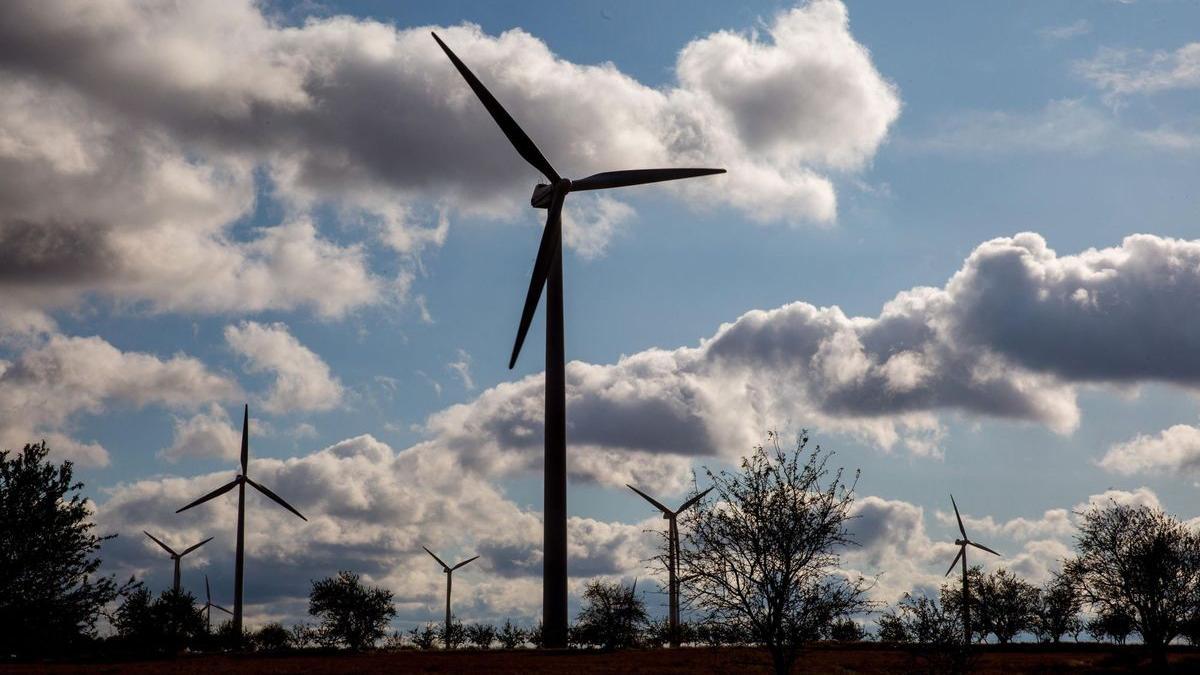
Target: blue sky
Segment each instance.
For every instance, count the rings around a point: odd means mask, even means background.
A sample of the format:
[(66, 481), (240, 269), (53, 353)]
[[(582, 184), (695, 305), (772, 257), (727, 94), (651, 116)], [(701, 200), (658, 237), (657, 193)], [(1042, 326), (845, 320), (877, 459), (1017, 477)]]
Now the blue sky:
[[(165, 585), (169, 567), (133, 535), (151, 526), (178, 538), (218, 535), (184, 583), (198, 588), (200, 570), (223, 582), (231, 537), (212, 513), (178, 520), (175, 503), (231, 471), (229, 438), (244, 399), (253, 413), (252, 455), (301, 510), (327, 516), (307, 531), (271, 512), (258, 525), (296, 544), (250, 543), (279, 588), (248, 588), (254, 617), (296, 618), (310, 578), (350, 566), (397, 591), (405, 622), (436, 609), (439, 574), (422, 569), (416, 537), (440, 538), (465, 558), (486, 538), (484, 563), (464, 577), (464, 618), (533, 615), (541, 485), (525, 405), (538, 409), (541, 313), (515, 371), (505, 369), (543, 215), (522, 207), (537, 176), (518, 160), (422, 31), (433, 26), (479, 72), (560, 170), (570, 175), (711, 157), (731, 173), (684, 189), (640, 188), (579, 204), (565, 257), (567, 358), (578, 361), (577, 467), (570, 493), (575, 569), (613, 577), (642, 575), (654, 522), (625, 480), (679, 498), (689, 467), (725, 466), (772, 426), (790, 432), (805, 426), (848, 467), (862, 468), (864, 547), (847, 568), (885, 575), (880, 594), (930, 587), (951, 557), (948, 491), (1020, 572), (1039, 580), (1071, 544), (1067, 511), (1108, 490), (1192, 518), (1199, 442), (1192, 356), (1200, 251), (1196, 238), (1200, 5), (1188, 2), (992, 3), (473, 3), (278, 3), (155, 11), (130, 1), (105, 12), (16, 4), (2, 23), (26, 36), (0, 49), (0, 74), (13, 96), (0, 117), (0, 170), (13, 189), (0, 195), (0, 228), (12, 272), (1, 276), (0, 427), (6, 448), (43, 435), (77, 461), (102, 525), (122, 533), (109, 566)], [(910, 362), (888, 359), (913, 346), (872, 322), (902, 293), (919, 288), (924, 325), (947, 331)], [(724, 324), (801, 301), (817, 313), (779, 312), (772, 353), (750, 317), (713, 339)], [(1058, 294), (1079, 302), (1058, 312), (1022, 302)], [(906, 376), (912, 398), (869, 384)], [(808, 352), (798, 326), (830, 331)], [(466, 526), (476, 509), (500, 520)], [(600, 107), (592, 131), (579, 118)]]

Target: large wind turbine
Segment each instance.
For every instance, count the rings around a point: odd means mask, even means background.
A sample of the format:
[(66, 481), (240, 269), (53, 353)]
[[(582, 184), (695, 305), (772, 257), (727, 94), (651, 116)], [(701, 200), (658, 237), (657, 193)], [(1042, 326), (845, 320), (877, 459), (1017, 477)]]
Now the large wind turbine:
[(666, 168), (614, 171), (595, 174), (575, 181), (561, 177), (517, 123), (460, 59), (434, 34), (434, 38), (522, 158), (547, 178), (548, 182), (536, 184), (530, 202), (532, 207), (548, 209), (547, 221), (542, 235), (509, 364), (510, 370), (514, 367), (544, 287), (547, 297), (544, 442), (545, 446), (543, 579), (543, 623), (546, 647), (561, 648), (567, 645), (567, 554), (565, 372), (561, 212), (567, 194), (574, 191), (605, 189), (724, 173), (724, 169), (706, 168)]
[(205, 574), (206, 603), (201, 607), (201, 611), (205, 611), (206, 629), (206, 633), (211, 633), (211, 609), (215, 608), (232, 616), (234, 614), (229, 610), (212, 602), (208, 578)]
[(961, 598), (964, 635), (964, 643), (969, 646), (972, 642), (970, 624), (969, 598), (968, 591), (968, 581), (967, 546), (973, 546), (998, 556), (1002, 555), (985, 546), (972, 541), (967, 537), (963, 523), (952, 494), (951, 496), (952, 504), (954, 508), (957, 522), (962, 538), (954, 540), (955, 545), (959, 546), (959, 550), (954, 560), (949, 567), (945, 576), (949, 575), (953, 570), (956, 564), (961, 560), (962, 588)]
[(679, 553), (679, 534), (677, 524), (677, 516), (697, 503), (713, 488), (709, 488), (692, 497), (677, 509), (673, 511), (640, 490), (627, 483), (628, 487), (646, 500), (663, 514), (663, 518), (669, 522), (668, 539), (669, 624), (670, 642), (670, 647), (679, 647), (679, 584), (678, 575)]
[(248, 458), (248, 405), (245, 405), (244, 412), (240, 459), (241, 472), (235, 479), (177, 510), (178, 513), (186, 510), (220, 496), (237, 487), (239, 491), (235, 560), (235, 579), (233, 620), (236, 644), (240, 646), (242, 632), (243, 614), (244, 527), (245, 513), (245, 485), (249, 484), (260, 492), (303, 520), (308, 521), (302, 514), (276, 494), (267, 488), (248, 478), (247, 472)]
[(173, 591), (179, 593), (181, 585), (181, 558), (196, 549), (212, 540), (212, 536), (180, 552), (175, 551), (163, 542), (146, 531), (142, 532), (166, 551), (170, 556), (174, 564)]
[(444, 638), (447, 642), (446, 647), (450, 646), (448, 642), (451, 628), (452, 617), (451, 608), (452, 575), (453, 571), (464, 566), (477, 559), (479, 555), (460, 562), (453, 566), (449, 566), (425, 546), (421, 547), (439, 563), (442, 567), (447, 579), (446, 594), (445, 623), (445, 627)]

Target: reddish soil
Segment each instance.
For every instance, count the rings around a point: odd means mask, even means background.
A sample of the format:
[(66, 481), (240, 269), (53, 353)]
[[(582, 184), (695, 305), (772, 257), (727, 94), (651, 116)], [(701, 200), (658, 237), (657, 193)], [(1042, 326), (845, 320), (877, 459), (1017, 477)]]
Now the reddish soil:
[[(287, 675), (318, 675), (340, 673), (549, 673), (561, 675), (585, 675), (595, 673), (670, 673), (693, 675), (701, 673), (771, 673), (769, 658), (760, 650), (745, 648), (686, 648), (678, 650), (635, 650), (611, 653), (581, 651), (561, 652), (526, 650), (457, 651), (453, 653), (408, 651), (337, 654), (310, 653), (275, 656), (196, 655), (169, 660), (114, 663), (107, 662), (0, 665), (0, 673), (185, 674), (221, 675), (236, 673), (265, 673)], [(1087, 645), (1065, 645), (1058, 649), (1040, 645), (984, 646), (975, 660), (973, 672), (1012, 675), (1023, 673), (1118, 673), (1144, 671), (1150, 666), (1140, 648)], [(807, 650), (797, 662), (794, 673), (882, 673), (931, 672), (929, 664), (905, 651), (882, 645), (818, 645)], [(1181, 647), (1171, 652), (1171, 672), (1200, 673), (1200, 651)]]

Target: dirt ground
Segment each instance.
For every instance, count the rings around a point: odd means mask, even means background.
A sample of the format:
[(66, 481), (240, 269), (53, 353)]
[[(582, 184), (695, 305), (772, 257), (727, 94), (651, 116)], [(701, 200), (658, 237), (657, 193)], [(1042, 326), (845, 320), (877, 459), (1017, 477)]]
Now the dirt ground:
[[(692, 675), (703, 673), (770, 673), (770, 663), (764, 651), (746, 648), (685, 648), (677, 650), (636, 650), (608, 653), (581, 651), (562, 652), (525, 650), (434, 652), (405, 651), (352, 654), (309, 653), (285, 655), (197, 655), (168, 660), (115, 663), (106, 662), (0, 665), (0, 673), (179, 674), (223, 675), (237, 673), (262, 673), (286, 675), (319, 675), (339, 673), (548, 673), (560, 675), (582, 675), (606, 673), (674, 673)], [(1091, 645), (1065, 645), (1058, 649), (1040, 645), (1019, 645), (1007, 647), (983, 646), (975, 660), (973, 672), (1012, 675), (1023, 673), (1116, 673), (1144, 671), (1149, 665), (1140, 648)], [(888, 673), (931, 672), (929, 664), (907, 652), (882, 645), (817, 645), (807, 650), (797, 662), (793, 673)], [(1174, 649), (1170, 659), (1172, 673), (1200, 673), (1200, 651), (1188, 648)]]

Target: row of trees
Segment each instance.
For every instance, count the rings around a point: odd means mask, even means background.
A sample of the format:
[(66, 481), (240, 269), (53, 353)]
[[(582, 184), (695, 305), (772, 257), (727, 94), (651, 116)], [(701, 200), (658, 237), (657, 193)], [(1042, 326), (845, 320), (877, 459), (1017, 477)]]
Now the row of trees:
[[(832, 453), (807, 448), (807, 436), (786, 451), (772, 433), (768, 445), (755, 448), (736, 470), (705, 473), (714, 493), (683, 516), (679, 562), (685, 603), (696, 620), (683, 642), (760, 645), (770, 652), (777, 672), (787, 672), (803, 644), (818, 639), (857, 639), (863, 632), (852, 617), (880, 609), (867, 600), (870, 581), (841, 574), (839, 552), (854, 544), (848, 530), (857, 480), (829, 467)], [(94, 634), (97, 618), (120, 597), (125, 599), (110, 620), (126, 645), (153, 644), (170, 649), (214, 644), (206, 629), (199, 635), (195, 599), (186, 594), (165, 594), (154, 599), (134, 582), (96, 577), (103, 538), (92, 533), (89, 508), (72, 479), (70, 462), (57, 466), (46, 461), (46, 447), (29, 445), (20, 454), (0, 453), (0, 646), (5, 654), (65, 653)], [(1076, 554), (1045, 588), (1036, 588), (1006, 571), (971, 570), (975, 640), (1008, 641), (1025, 632), (1053, 642), (1084, 630), (1093, 636), (1120, 641), (1135, 633), (1162, 664), (1166, 645), (1182, 636), (1195, 637), (1200, 620), (1200, 538), (1189, 526), (1153, 507), (1108, 503), (1081, 513)], [(314, 583), (309, 609), (321, 624), (289, 630), (273, 626), (255, 638), (260, 645), (334, 645), (360, 649), (382, 641), (395, 612), (390, 591), (364, 586), (355, 574), (347, 572)], [(596, 582), (588, 587), (572, 638), (573, 644), (611, 648), (661, 643), (664, 630), (649, 619), (633, 588)], [(934, 645), (956, 639), (962, 591), (954, 584), (935, 598), (908, 598), (879, 617), (881, 638)], [(504, 627), (452, 625), (446, 636), (430, 626), (386, 639), (389, 645), (434, 646), (539, 644), (538, 630), (524, 631), (510, 623)]]

